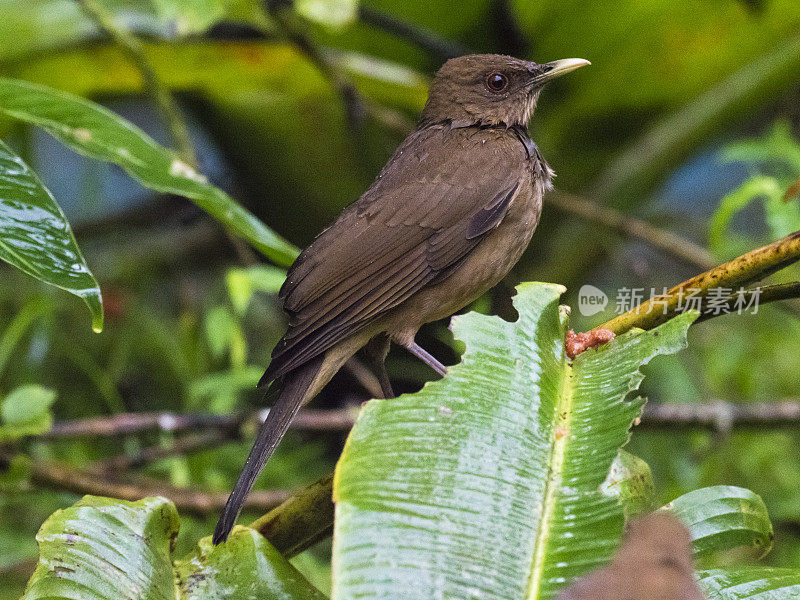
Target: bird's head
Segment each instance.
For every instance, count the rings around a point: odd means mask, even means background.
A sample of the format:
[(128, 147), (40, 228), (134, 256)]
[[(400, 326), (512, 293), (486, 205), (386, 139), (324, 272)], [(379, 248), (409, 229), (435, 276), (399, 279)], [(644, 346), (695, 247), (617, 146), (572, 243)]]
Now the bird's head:
[(465, 125), (479, 124), (488, 125), (527, 125), (543, 86), (552, 79), (591, 63), (583, 59), (566, 59), (540, 64), (502, 55), (476, 54), (454, 58), (446, 62), (437, 73), (431, 85), (428, 99), (422, 114), (422, 124), (429, 124), (448, 121)]

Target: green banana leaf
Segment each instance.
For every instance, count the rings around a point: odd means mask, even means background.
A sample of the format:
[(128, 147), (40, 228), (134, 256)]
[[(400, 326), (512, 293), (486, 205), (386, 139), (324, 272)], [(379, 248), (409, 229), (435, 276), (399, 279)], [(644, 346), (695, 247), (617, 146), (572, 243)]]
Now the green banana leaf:
[(454, 336), (466, 343), (466, 353), (443, 380), (428, 384), (419, 394), (369, 402), (362, 410), (337, 467), (334, 483), (336, 514), (333, 555), (333, 599), (395, 597), (400, 589), (404, 598), (495, 598), (500, 599), (551, 598), (570, 580), (607, 563), (618, 543), (624, 522), (624, 507), (615, 495), (600, 491), (620, 448), (627, 442), (630, 424), (640, 415), (644, 399), (630, 396), (644, 377), (638, 369), (658, 354), (676, 352), (685, 346), (686, 331), (696, 314), (684, 314), (651, 331), (625, 334), (600, 349), (587, 351), (570, 362), (563, 351), (568, 311), (557, 306), (563, 286), (534, 283), (520, 286), (514, 303), (520, 317), (516, 323), (472, 313), (453, 319)]
[(237, 526), (226, 544), (214, 547), (208, 538), (203, 538), (194, 553), (173, 563), (172, 549), (178, 530), (178, 516), (173, 504), (164, 498), (146, 498), (134, 503), (88, 495), (70, 508), (55, 512), (43, 525), (37, 536), (40, 552), (39, 564), (28, 584), (23, 600), (62, 598), (80, 598), (84, 600), (131, 598), (138, 600), (227, 599), (231, 600), (265, 598), (285, 600), (322, 600), (326, 597), (315, 589), (266, 540), (253, 530)]
[(61, 288), (78, 296), (84, 300), (92, 313), (93, 329), (100, 331), (103, 325), (103, 311), (101, 293), (98, 284), (86, 263), (74, 237), (69, 223), (50, 192), (43, 184), (34, 171), (4, 143), (0, 140), (0, 258), (41, 281)]

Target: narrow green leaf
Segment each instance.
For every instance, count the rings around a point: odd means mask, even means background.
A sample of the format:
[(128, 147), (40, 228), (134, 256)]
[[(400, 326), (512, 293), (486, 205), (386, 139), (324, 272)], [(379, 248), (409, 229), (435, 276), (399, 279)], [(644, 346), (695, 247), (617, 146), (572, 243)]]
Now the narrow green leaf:
[(281, 265), (289, 265), (299, 253), (297, 249), (275, 233), (223, 191), (209, 183), (204, 176), (180, 160), (170, 151), (161, 146), (135, 126), (105, 108), (87, 100), (46, 87), (14, 79), (0, 78), (0, 110), (15, 118), (40, 126), (72, 149), (93, 158), (111, 162), (120, 166), (145, 186), (160, 192), (181, 195), (189, 198), (232, 231), (247, 240), (266, 256)]
[(772, 548), (773, 531), (766, 507), (761, 497), (749, 490), (733, 486), (714, 486), (693, 491), (677, 498), (661, 509), (678, 517), (690, 530), (693, 540), (694, 553), (696, 557), (704, 556), (714, 552), (730, 550), (738, 547), (747, 546), (757, 548), (763, 556)]
[(4, 328), (0, 334), (0, 375), (2, 375), (15, 348), (34, 324), (53, 309), (47, 297), (36, 297), (23, 305), (17, 314)]
[(230, 348), (233, 342), (234, 330), (239, 328), (235, 318), (225, 306), (217, 306), (210, 309), (205, 318), (205, 328), (206, 338), (213, 356), (218, 357), (222, 356), (226, 350)]
[(100, 289), (84, 260), (68, 222), (52, 195), (26, 163), (0, 140), (0, 258), (13, 265), (29, 275), (81, 297), (87, 304), (92, 314), (92, 326), (95, 331), (102, 331), (103, 313)]
[(56, 512), (44, 523), (37, 536), (40, 553), (38, 566), (28, 584), (23, 600), (69, 598), (116, 600), (123, 598), (142, 600), (199, 600), (272, 598), (284, 600), (321, 600), (325, 597), (312, 586), (256, 531), (242, 527), (236, 527), (225, 544), (213, 547), (208, 537), (203, 539), (196, 550), (186, 558), (173, 562), (172, 551), (179, 524), (174, 504), (163, 498), (146, 498), (136, 503), (90, 496), (86, 496), (70, 508)]
[(52, 415), (50, 409), (56, 398), (55, 392), (39, 385), (24, 385), (13, 390), (0, 403), (0, 441), (8, 441), (42, 433), (50, 429), (52, 425)]
[(229, 270), (226, 275), (226, 283), (229, 296), (237, 314), (244, 314), (250, 302), (255, 291), (261, 291), (274, 294), (278, 292), (286, 277), (286, 271), (269, 265), (257, 265), (247, 268), (234, 268)]
[(753, 177), (738, 188), (724, 197), (709, 222), (709, 247), (715, 255), (721, 257), (729, 255), (734, 256), (746, 252), (752, 245), (751, 240), (740, 235), (732, 240), (733, 233), (729, 231), (730, 224), (735, 216), (752, 202), (760, 198), (771, 199), (780, 202), (784, 190), (774, 178), (763, 175), (758, 175)]
[(698, 582), (708, 600), (788, 600), (800, 597), (800, 571), (791, 569), (751, 567), (729, 571), (718, 569), (699, 572)]
[(696, 314), (684, 314), (654, 330), (629, 332), (600, 349), (587, 351), (571, 362), (563, 354), (566, 314), (557, 307), (562, 286), (534, 283), (521, 285), (514, 301), (520, 319), (513, 323), (473, 313), (454, 318), (453, 333), (466, 344), (466, 353), (443, 380), (427, 384), (421, 392), (394, 399), (370, 401), (362, 410), (337, 467), (334, 483), (336, 510), (333, 559), (333, 598), (394, 597), (400, 589), (404, 598), (480, 598), (493, 599), (551, 598), (567, 582), (606, 563), (616, 549), (623, 526), (623, 508), (618, 500), (599, 491), (621, 446), (626, 443), (631, 422), (639, 416), (644, 400), (628, 396), (642, 382), (639, 367), (658, 354), (675, 352), (685, 346), (685, 333)]

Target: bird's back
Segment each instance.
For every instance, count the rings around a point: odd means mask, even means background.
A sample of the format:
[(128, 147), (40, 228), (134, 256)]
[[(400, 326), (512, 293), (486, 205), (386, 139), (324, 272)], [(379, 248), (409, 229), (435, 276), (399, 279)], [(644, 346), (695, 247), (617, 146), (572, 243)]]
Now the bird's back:
[[(289, 330), (275, 349), (265, 380), (271, 380), (305, 362), (385, 314), (418, 291), (437, 282), (462, 261), (504, 217), (540, 156), (530, 156), (531, 145), (519, 133), (502, 127), (483, 128), (477, 127), (454, 128), (449, 125), (435, 125), (416, 131), (405, 140), (365, 194), (353, 204), (304, 251), (292, 266), (280, 294), (289, 317)], [(547, 169), (543, 162), (537, 168)]]

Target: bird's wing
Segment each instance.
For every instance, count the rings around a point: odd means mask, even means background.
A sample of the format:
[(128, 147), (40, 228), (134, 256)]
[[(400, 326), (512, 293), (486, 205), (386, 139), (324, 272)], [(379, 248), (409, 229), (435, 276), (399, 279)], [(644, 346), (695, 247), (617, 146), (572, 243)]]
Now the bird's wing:
[(457, 266), (485, 235), (501, 222), (518, 191), (527, 161), (526, 151), (513, 134), (493, 130), (432, 128), (413, 133), (398, 150), (369, 190), (352, 205), (303, 252), (290, 270), (280, 294), (290, 318), (288, 331), (276, 348), (262, 383), (283, 375), (333, 346)]

